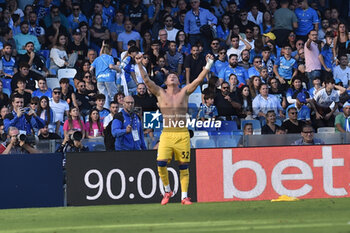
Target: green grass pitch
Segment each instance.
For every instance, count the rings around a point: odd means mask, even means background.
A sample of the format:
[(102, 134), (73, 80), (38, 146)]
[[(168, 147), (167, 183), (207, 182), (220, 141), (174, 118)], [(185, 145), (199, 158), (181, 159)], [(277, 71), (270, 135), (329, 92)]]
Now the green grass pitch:
[(7, 232), (18, 232), (22, 233), (47, 232), (58, 233), (65, 232), (91, 232), (95, 233), (106, 232), (121, 232), (125, 233), (134, 232), (170, 233), (175, 232), (183, 233), (210, 232), (220, 233), (225, 232), (273, 233), (296, 232), (301, 233), (350, 233), (350, 198), (340, 198), (338, 199), (325, 199), (303, 200), (295, 202), (272, 202), (267, 201), (204, 203), (195, 203), (190, 206), (182, 206), (178, 203), (170, 203), (164, 207), (159, 204), (125, 205), (103, 206), (75, 207), (19, 209), (0, 210), (0, 233)]

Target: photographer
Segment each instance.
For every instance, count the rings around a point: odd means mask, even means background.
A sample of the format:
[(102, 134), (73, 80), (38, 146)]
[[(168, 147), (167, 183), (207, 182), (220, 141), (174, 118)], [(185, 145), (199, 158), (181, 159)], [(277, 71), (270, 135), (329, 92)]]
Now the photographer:
[(89, 151), (89, 149), (88, 147), (84, 147), (82, 143), (82, 132), (78, 131), (73, 131), (75, 132), (69, 131), (71, 132), (67, 133), (62, 143), (56, 151), (57, 152), (64, 152), (62, 153), (71, 152), (80, 152)]
[(30, 135), (32, 134), (32, 130), (35, 128), (39, 129), (44, 127), (45, 123), (41, 118), (37, 116), (34, 110), (29, 108), (24, 108), (24, 100), (22, 96), (18, 94), (13, 94), (11, 98), (12, 102), (13, 111), (5, 116), (4, 122), (4, 126), (5, 132), (8, 132), (10, 126), (16, 127), (19, 131), (25, 131), (26, 135)]
[(1, 153), (4, 154), (28, 154), (28, 153), (32, 154), (36, 153), (40, 153), (39, 151), (35, 149), (28, 143), (28, 138), (24, 135), (26, 134), (20, 134), (19, 130), (15, 127), (10, 126), (8, 132), (8, 138), (4, 144), (2, 144), (2, 145), (7, 148)]
[(147, 150), (144, 138), (142, 126), (142, 123), (139, 117), (135, 112), (134, 103), (134, 98), (130, 96), (126, 96), (124, 99), (124, 105), (123, 103), (124, 108), (119, 113), (114, 116), (114, 120), (112, 121), (112, 125), (111, 132), (115, 140), (115, 150)]

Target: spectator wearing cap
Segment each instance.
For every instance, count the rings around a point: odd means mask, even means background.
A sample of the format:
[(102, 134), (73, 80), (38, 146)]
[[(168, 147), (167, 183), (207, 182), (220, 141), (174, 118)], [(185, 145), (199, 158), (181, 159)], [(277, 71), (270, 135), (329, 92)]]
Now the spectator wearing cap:
[(60, 35), (63, 35), (67, 37), (68, 39), (69, 35), (67, 30), (61, 23), (61, 19), (59, 16), (55, 16), (52, 20), (52, 24), (46, 31), (46, 45), (48, 48), (52, 48), (57, 43), (59, 34)]
[(347, 88), (349, 91), (350, 89), (349, 85), (350, 77), (350, 68), (348, 65), (348, 59), (346, 55), (342, 55), (338, 58), (340, 62), (340, 64), (335, 67), (334, 70), (334, 79), (340, 79), (342, 82), (345, 88)]
[(288, 8), (289, 4), (289, 0), (281, 0), (280, 2), (281, 8), (280, 8), (274, 12), (274, 28), (273, 32), (276, 36), (276, 42), (279, 47), (282, 47), (287, 41), (288, 36), (293, 29), (298, 27), (298, 20), (294, 12), (292, 11)]
[(289, 109), (291, 108), (295, 108), (297, 113), (297, 120), (301, 120), (306, 122), (311, 123), (310, 113), (311, 111), (309, 107), (307, 105), (307, 97), (305, 93), (303, 92), (299, 92), (296, 98), (296, 102), (295, 103), (288, 106), (286, 110), (286, 117), (287, 119), (290, 118), (289, 113)]
[(87, 52), (88, 48), (85, 43), (82, 42), (82, 38), (80, 29), (78, 28), (77, 28), (73, 30), (72, 35), (73, 39), (72, 41), (70, 40), (67, 47), (67, 52), (69, 55), (75, 53), (78, 55), (77, 63), (76, 66), (80, 66), (83, 62), (84, 61), (86, 56), (87, 56)]
[(28, 22), (24, 21), (20, 24), (21, 33), (16, 35), (14, 38), (15, 41), (18, 54), (25, 54), (26, 52), (25, 48), (25, 44), (30, 41), (34, 43), (34, 49), (36, 52), (40, 50), (41, 46), (36, 36), (30, 35), (29, 32), (29, 26)]
[(136, 46), (140, 48), (140, 44), (141, 36), (138, 32), (132, 30), (133, 26), (132, 22), (128, 20), (126, 20), (124, 24), (125, 31), (119, 34), (118, 37), (117, 41), (118, 43), (118, 52), (120, 53), (124, 51), (128, 50), (128, 49), (127, 45), (130, 40), (132, 40), (136, 41)]
[(185, 15), (184, 28), (185, 33), (188, 35), (189, 41), (192, 46), (196, 44), (198, 40), (204, 43), (204, 49), (205, 51), (209, 50), (209, 40), (201, 33), (200, 28), (204, 25), (208, 25), (213, 26), (217, 24), (217, 18), (208, 10), (200, 7), (200, 0), (190, 0), (191, 8)]
[(79, 23), (82, 22), (88, 22), (88, 21), (85, 15), (81, 12), (80, 7), (81, 6), (77, 3), (73, 3), (72, 6), (72, 14), (69, 15), (67, 19), (69, 23), (69, 30), (72, 31), (77, 28), (79, 27)]
[(52, 5), (50, 9), (50, 14), (47, 14), (44, 18), (43, 20), (45, 25), (45, 29), (47, 29), (53, 25), (54, 20), (58, 20), (57, 19), (58, 16), (60, 19), (61, 24), (67, 31), (69, 27), (69, 23), (66, 17), (60, 12), (59, 7), (55, 6), (57, 5)]
[(343, 106), (343, 112), (337, 115), (335, 119), (335, 131), (343, 133), (350, 132), (350, 104), (349, 102), (345, 102), (345, 103)]
[[(308, 0), (298, 0), (299, 7), (295, 9), (295, 15), (297, 16), (298, 20), (298, 26), (295, 31), (296, 34), (298, 39), (302, 39), (303, 41), (307, 41), (307, 36), (312, 29), (316, 30), (316, 34), (317, 34), (317, 32), (319, 28), (319, 19), (316, 11), (308, 5)], [(316, 35), (316, 39), (317, 39), (317, 35)]]

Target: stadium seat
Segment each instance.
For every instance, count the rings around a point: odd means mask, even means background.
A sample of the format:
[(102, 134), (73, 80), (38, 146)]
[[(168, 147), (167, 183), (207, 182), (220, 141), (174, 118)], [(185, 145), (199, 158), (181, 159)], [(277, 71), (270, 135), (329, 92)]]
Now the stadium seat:
[(261, 129), (261, 125), (259, 120), (241, 120), (241, 130), (243, 130), (245, 124), (248, 123), (252, 123), (253, 127), (254, 130), (259, 129)]
[(58, 78), (46, 78), (46, 80), (48, 88), (50, 88), (52, 90), (57, 87), (60, 87)]
[(197, 139), (195, 142), (195, 148), (215, 148), (216, 146), (215, 141), (212, 139)]
[(193, 103), (189, 103), (188, 106), (188, 112), (191, 118), (196, 118), (198, 113), (198, 109), (197, 105)]
[(276, 120), (275, 124), (279, 126), (283, 125), (282, 124), (282, 123), (281, 119), (276, 119)]
[(335, 128), (333, 127), (321, 127), (317, 129), (317, 133), (335, 133)]
[(12, 79), (2, 78), (1, 79), (3, 85), (3, 89), (5, 89), (5, 88), (10, 90), (11, 93), (11, 83)]
[(201, 89), (200, 86), (198, 86), (193, 93), (201, 93)]
[(76, 69), (72, 68), (66, 68), (62, 69), (58, 69), (57, 73), (57, 77), (59, 81), (62, 78), (66, 78), (73, 79), (77, 72)]
[(6, 88), (3, 88), (3, 93), (7, 94), (10, 98), (11, 93), (10, 89)]
[(39, 53), (45, 60), (44, 61), (46, 68), (49, 69), (50, 65), (50, 50), (40, 50)]
[(237, 131), (238, 127), (237, 129), (237, 125), (236, 121), (222, 121), (221, 127), (220, 127), (219, 131), (229, 132), (236, 131)]
[(192, 93), (189, 97), (189, 103), (193, 103), (197, 105), (197, 107), (198, 109), (202, 101), (201, 99), (201, 95), (203, 94), (199, 93)]

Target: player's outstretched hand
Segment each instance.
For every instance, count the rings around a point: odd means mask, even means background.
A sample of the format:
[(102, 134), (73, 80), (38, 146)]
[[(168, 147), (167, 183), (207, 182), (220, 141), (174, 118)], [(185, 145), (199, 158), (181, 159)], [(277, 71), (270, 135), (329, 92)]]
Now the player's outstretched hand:
[(141, 63), (143, 56), (142, 54), (138, 54), (135, 56), (135, 60), (136, 64), (141, 64)]
[(214, 56), (211, 54), (207, 54), (206, 56), (206, 60), (208, 63), (208, 59), (210, 59), (214, 61)]

